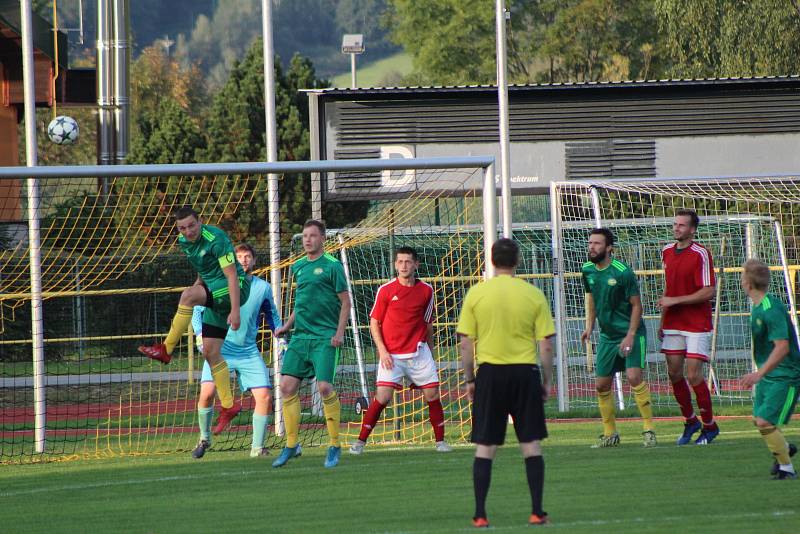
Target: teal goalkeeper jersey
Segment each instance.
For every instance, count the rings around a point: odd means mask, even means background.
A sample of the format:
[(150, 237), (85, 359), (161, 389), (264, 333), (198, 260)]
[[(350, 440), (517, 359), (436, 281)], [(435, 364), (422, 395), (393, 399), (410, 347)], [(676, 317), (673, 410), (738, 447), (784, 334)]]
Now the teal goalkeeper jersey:
[(781, 300), (770, 294), (766, 294), (758, 306), (754, 306), (751, 312), (751, 325), (754, 358), (757, 366), (762, 366), (767, 360), (774, 347), (774, 340), (789, 340), (789, 352), (778, 365), (778, 366), (765, 376), (765, 379), (776, 381), (786, 381), (800, 383), (800, 352), (794, 330), (787, 309)]
[(216, 296), (215, 291), (227, 289), (227, 280), (222, 269), (231, 264), (235, 265), (239, 279), (244, 280), (245, 272), (236, 259), (232, 243), (225, 232), (219, 228), (203, 224), (200, 235), (194, 242), (187, 241), (182, 235), (178, 238), (178, 245), (209, 290)]
[(299, 260), (291, 266), (290, 275), (296, 285), (294, 315), (295, 313), (295, 325), (294, 336), (299, 338), (316, 339), (326, 339), (335, 335), (338, 325), (341, 303), (337, 294), (347, 291), (348, 287), (342, 263), (330, 254), (326, 253), (312, 261), (306, 257)]

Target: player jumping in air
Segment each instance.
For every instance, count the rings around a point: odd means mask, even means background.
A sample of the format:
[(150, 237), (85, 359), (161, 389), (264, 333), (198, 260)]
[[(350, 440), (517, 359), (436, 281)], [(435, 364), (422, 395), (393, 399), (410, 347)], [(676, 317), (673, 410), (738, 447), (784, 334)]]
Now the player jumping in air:
[(243, 344), (243, 332), (239, 332), (240, 320), (240, 306), (246, 302), (251, 286), (242, 267), (236, 259), (232, 243), (223, 230), (202, 223), (198, 214), (192, 207), (184, 206), (176, 211), (174, 216), (179, 234), (178, 245), (199, 275), (193, 286), (182, 291), (177, 311), (168, 334), (163, 344), (139, 347), (139, 351), (149, 357), (165, 364), (170, 362), (172, 353), (191, 322), (193, 306), (205, 305), (202, 322), (203, 355), (210, 368), (222, 407), (214, 433), (221, 433), (241, 410), (241, 404), (235, 403), (231, 389), (229, 368), (221, 353), (222, 344), (230, 328), (234, 333), (231, 337), (238, 346)]

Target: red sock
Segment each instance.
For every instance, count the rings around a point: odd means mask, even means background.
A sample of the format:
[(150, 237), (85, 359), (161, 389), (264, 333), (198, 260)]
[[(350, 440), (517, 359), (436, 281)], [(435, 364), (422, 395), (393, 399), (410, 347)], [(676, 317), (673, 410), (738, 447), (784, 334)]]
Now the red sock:
[(705, 380), (701, 380), (698, 384), (692, 386), (695, 393), (697, 403), (704, 426), (710, 426), (714, 424), (712, 402), (710, 391)]
[(692, 405), (691, 394), (688, 382), (683, 378), (678, 381), (672, 383), (672, 385), (674, 396), (679, 405), (683, 417), (688, 421), (696, 418)]
[(436, 441), (439, 442), (444, 440), (444, 417), (443, 408), (440, 399), (437, 399), (428, 403), (430, 424), (432, 425)]
[(363, 420), (361, 430), (358, 439), (363, 442), (367, 440), (374, 427), (377, 423), (383, 410), (386, 405), (380, 403), (374, 398), (372, 402), (371, 402)]

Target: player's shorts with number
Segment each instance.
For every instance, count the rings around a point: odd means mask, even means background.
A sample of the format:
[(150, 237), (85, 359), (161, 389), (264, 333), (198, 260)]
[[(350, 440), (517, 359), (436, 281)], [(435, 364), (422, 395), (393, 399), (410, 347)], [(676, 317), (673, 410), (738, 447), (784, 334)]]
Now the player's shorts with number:
[(610, 339), (601, 334), (596, 353), (595, 372), (597, 377), (605, 377), (610, 376), (617, 372), (622, 372), (629, 368), (644, 368), (646, 364), (646, 351), (647, 347), (646, 336), (640, 335), (635, 336), (630, 351), (626, 356), (622, 354), (620, 345), (623, 339)]
[(293, 376), (300, 379), (307, 378), (315, 378), (320, 381), (333, 383), (339, 356), (339, 348), (331, 345), (330, 338), (299, 338), (295, 336), (290, 341), (284, 355), (281, 370), (281, 374)]
[(684, 355), (688, 358), (708, 361), (711, 351), (711, 346), (712, 332), (692, 332), (677, 330), (664, 330), (661, 352), (667, 355), (676, 354)]
[(775, 425), (783, 425), (789, 422), (797, 402), (800, 385), (795, 383), (763, 379), (755, 385), (755, 396), (753, 410), (754, 417), (759, 417)]
[(435, 388), (439, 386), (439, 379), (437, 367), (427, 343), (419, 343), (417, 352), (409, 357), (398, 357), (393, 354), (393, 369), (386, 369), (378, 362), (377, 379), (377, 386), (387, 386), (398, 390), (402, 389), (403, 377), (407, 377), (413, 386), (420, 389)]
[[(242, 392), (258, 388), (272, 388), (268, 370), (259, 351), (256, 349), (247, 356), (225, 357), (225, 352), (223, 349), (223, 355), (230, 371), (236, 374), (239, 385)], [(201, 377), (201, 382), (213, 382), (210, 366), (207, 361), (204, 364)]]

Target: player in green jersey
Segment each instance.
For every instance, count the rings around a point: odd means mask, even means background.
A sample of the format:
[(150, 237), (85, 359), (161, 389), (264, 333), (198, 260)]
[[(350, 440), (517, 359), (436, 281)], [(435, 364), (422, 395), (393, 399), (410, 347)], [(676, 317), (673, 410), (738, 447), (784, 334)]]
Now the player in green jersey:
[(282, 362), (280, 385), (287, 442), (280, 455), (273, 463), (273, 467), (281, 467), (294, 457), (300, 455), (301, 449), (298, 440), (300, 421), (300, 403), (298, 392), (301, 381), (305, 378), (315, 378), (322, 401), (330, 443), (324, 465), (329, 468), (337, 466), (341, 451), (339, 436), (341, 413), (340, 403), (333, 385), (340, 347), (342, 343), (351, 305), (347, 283), (342, 264), (334, 257), (324, 252), (325, 228), (321, 221), (309, 220), (304, 224), (302, 241), (306, 256), (293, 264), (290, 270), (290, 277), (296, 285), (295, 308), (283, 326), (274, 332), (278, 337), (295, 328)]
[(624, 371), (633, 390), (636, 402), (643, 420), (643, 442), (646, 447), (656, 446), (656, 436), (653, 428), (651, 399), (648, 384), (644, 381), (642, 371), (646, 364), (646, 330), (642, 320), (642, 305), (638, 285), (633, 270), (623, 262), (613, 257), (614, 235), (608, 228), (598, 228), (591, 231), (588, 240), (588, 261), (582, 266), (582, 279), (585, 291), (586, 325), (580, 341), (585, 344), (590, 342), (596, 318), (600, 328), (599, 342), (596, 353), (595, 373), (599, 407), (603, 423), (603, 433), (599, 438), (596, 447), (612, 447), (619, 444), (619, 435), (616, 429), (612, 381), (614, 373)]
[(779, 299), (768, 293), (770, 278), (769, 267), (761, 261), (752, 259), (744, 263), (741, 284), (743, 289), (753, 303), (750, 322), (752, 337), (753, 354), (757, 370), (741, 377), (742, 383), (749, 387), (755, 386), (755, 396), (753, 410), (753, 419), (774, 458), (772, 473), (776, 479), (796, 479), (797, 475), (790, 459), (798, 448), (787, 443), (779, 427), (789, 422), (797, 400), (800, 387), (800, 352), (795, 332), (787, 309)]
[(250, 283), (236, 257), (232, 244), (225, 232), (215, 227), (203, 224), (197, 212), (188, 205), (176, 210), (174, 216), (179, 234), (178, 245), (198, 274), (198, 278), (193, 285), (182, 292), (176, 314), (173, 319), (170, 330), (163, 344), (139, 347), (139, 351), (151, 358), (166, 364), (170, 362), (172, 353), (191, 322), (193, 307), (197, 305), (205, 306), (202, 329), (203, 355), (210, 366), (214, 382), (222, 406), (214, 434), (222, 432), (241, 409), (241, 404), (235, 403), (231, 390), (229, 369), (221, 354), (221, 347), (229, 328), (241, 335), (234, 336), (234, 341), (244, 345), (244, 328), (240, 333), (240, 307), (247, 299)]

